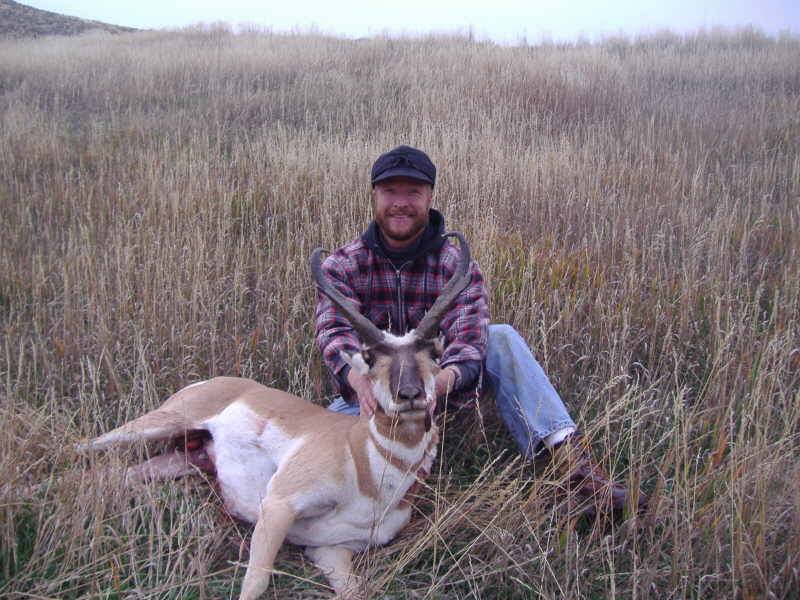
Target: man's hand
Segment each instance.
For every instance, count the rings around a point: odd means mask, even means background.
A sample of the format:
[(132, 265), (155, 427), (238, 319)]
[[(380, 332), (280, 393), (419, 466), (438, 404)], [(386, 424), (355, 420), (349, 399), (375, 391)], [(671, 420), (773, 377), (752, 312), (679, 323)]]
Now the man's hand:
[[(455, 365), (449, 365), (438, 373), (435, 379), (435, 398), (445, 397), (452, 392), (461, 374), (459, 368)], [(436, 403), (432, 403), (434, 408)]]
[(352, 368), (348, 371), (347, 382), (357, 395), (361, 413), (370, 417), (374, 414), (377, 403), (377, 399), (373, 392), (371, 382), (363, 375)]

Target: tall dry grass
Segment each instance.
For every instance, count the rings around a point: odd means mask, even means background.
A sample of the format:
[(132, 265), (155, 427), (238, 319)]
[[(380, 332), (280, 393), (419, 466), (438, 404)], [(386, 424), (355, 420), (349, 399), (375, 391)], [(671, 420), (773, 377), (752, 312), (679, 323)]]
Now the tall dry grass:
[[(117, 464), (127, 457), (78, 458), (71, 446), (148, 410), (185, 383), (219, 374), (244, 375), (316, 400), (330, 392), (312, 337), (313, 291), (305, 264), (313, 246), (335, 247), (358, 235), (369, 219), (367, 168), (379, 153), (401, 142), (426, 148), (441, 171), (436, 198), (451, 227), (466, 231), (491, 286), (494, 321), (512, 323), (529, 340), (609, 471), (652, 495), (649, 515), (604, 529), (569, 521), (556, 500), (554, 478), (520, 462), (490, 409), (481, 428), (450, 420), (437, 471), (418, 506), (418, 519), (396, 543), (361, 556), (359, 566), (378, 596), (390, 598), (794, 597), (800, 581), (800, 469), (798, 465), (800, 264), (800, 40), (787, 35), (775, 40), (751, 31), (609, 40), (602, 44), (506, 48), (457, 37), (350, 41), (315, 35), (232, 34), (220, 29), (0, 43), (0, 323), (2, 327), (0, 435), (0, 595), (11, 598), (195, 598), (235, 596), (242, 577), (250, 529), (222, 514), (212, 488), (185, 481), (132, 493), (88, 473), (94, 461)], [(328, 592), (298, 551), (283, 550), (269, 598), (325, 597)]]

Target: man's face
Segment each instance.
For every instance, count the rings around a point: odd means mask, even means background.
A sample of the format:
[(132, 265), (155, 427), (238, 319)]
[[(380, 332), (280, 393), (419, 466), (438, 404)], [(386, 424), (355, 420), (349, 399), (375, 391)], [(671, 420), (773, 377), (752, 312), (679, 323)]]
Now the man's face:
[(393, 177), (376, 183), (372, 191), (373, 206), (375, 219), (384, 237), (386, 244), (392, 249), (401, 249), (409, 246), (421, 235), (428, 223), (433, 191), (430, 185), (422, 181), (406, 177)]

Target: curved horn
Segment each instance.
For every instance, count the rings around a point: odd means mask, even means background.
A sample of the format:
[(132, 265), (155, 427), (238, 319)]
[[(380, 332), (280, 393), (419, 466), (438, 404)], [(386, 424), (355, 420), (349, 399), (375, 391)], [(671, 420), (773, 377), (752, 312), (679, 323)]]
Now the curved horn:
[(375, 325), (359, 312), (353, 302), (347, 298), (333, 286), (329, 279), (322, 272), (321, 267), (322, 261), (321, 256), (326, 250), (322, 248), (316, 248), (312, 253), (310, 259), (310, 265), (313, 277), (320, 292), (327, 296), (342, 313), (359, 335), (363, 344), (369, 346), (379, 342), (384, 338), (383, 333)]
[(470, 266), (471, 258), (469, 246), (462, 232), (451, 232), (444, 235), (444, 237), (455, 237), (459, 240), (461, 253), (454, 273), (434, 303), (422, 319), (414, 332), (422, 339), (430, 339), (437, 335), (440, 322), (449, 308), (461, 292), (467, 287), (471, 280)]

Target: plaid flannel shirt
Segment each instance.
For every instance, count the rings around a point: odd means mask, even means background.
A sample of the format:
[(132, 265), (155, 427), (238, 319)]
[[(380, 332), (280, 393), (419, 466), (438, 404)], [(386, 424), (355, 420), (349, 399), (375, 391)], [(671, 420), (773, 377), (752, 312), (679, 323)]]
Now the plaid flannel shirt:
[[(364, 315), (380, 329), (401, 335), (416, 327), (453, 274), (461, 250), (446, 241), (437, 252), (428, 253), (396, 268), (389, 259), (376, 253), (361, 237), (328, 256), (322, 266), (323, 272), (343, 295), (351, 300)], [(465, 361), (485, 361), (489, 314), (486, 288), (478, 265), (474, 260), (471, 264), (471, 283), (463, 290), (440, 323), (440, 331), (443, 335), (445, 350), (439, 361), (441, 367)], [(326, 365), (334, 375), (343, 396), (349, 402), (356, 402), (354, 392), (338, 377), (346, 365), (339, 351), (356, 352), (362, 348), (357, 333), (326, 296), (320, 294), (316, 314), (316, 339)], [(476, 396), (480, 385), (480, 376), (476, 386), (456, 390), (449, 399), (456, 404), (461, 404)]]

